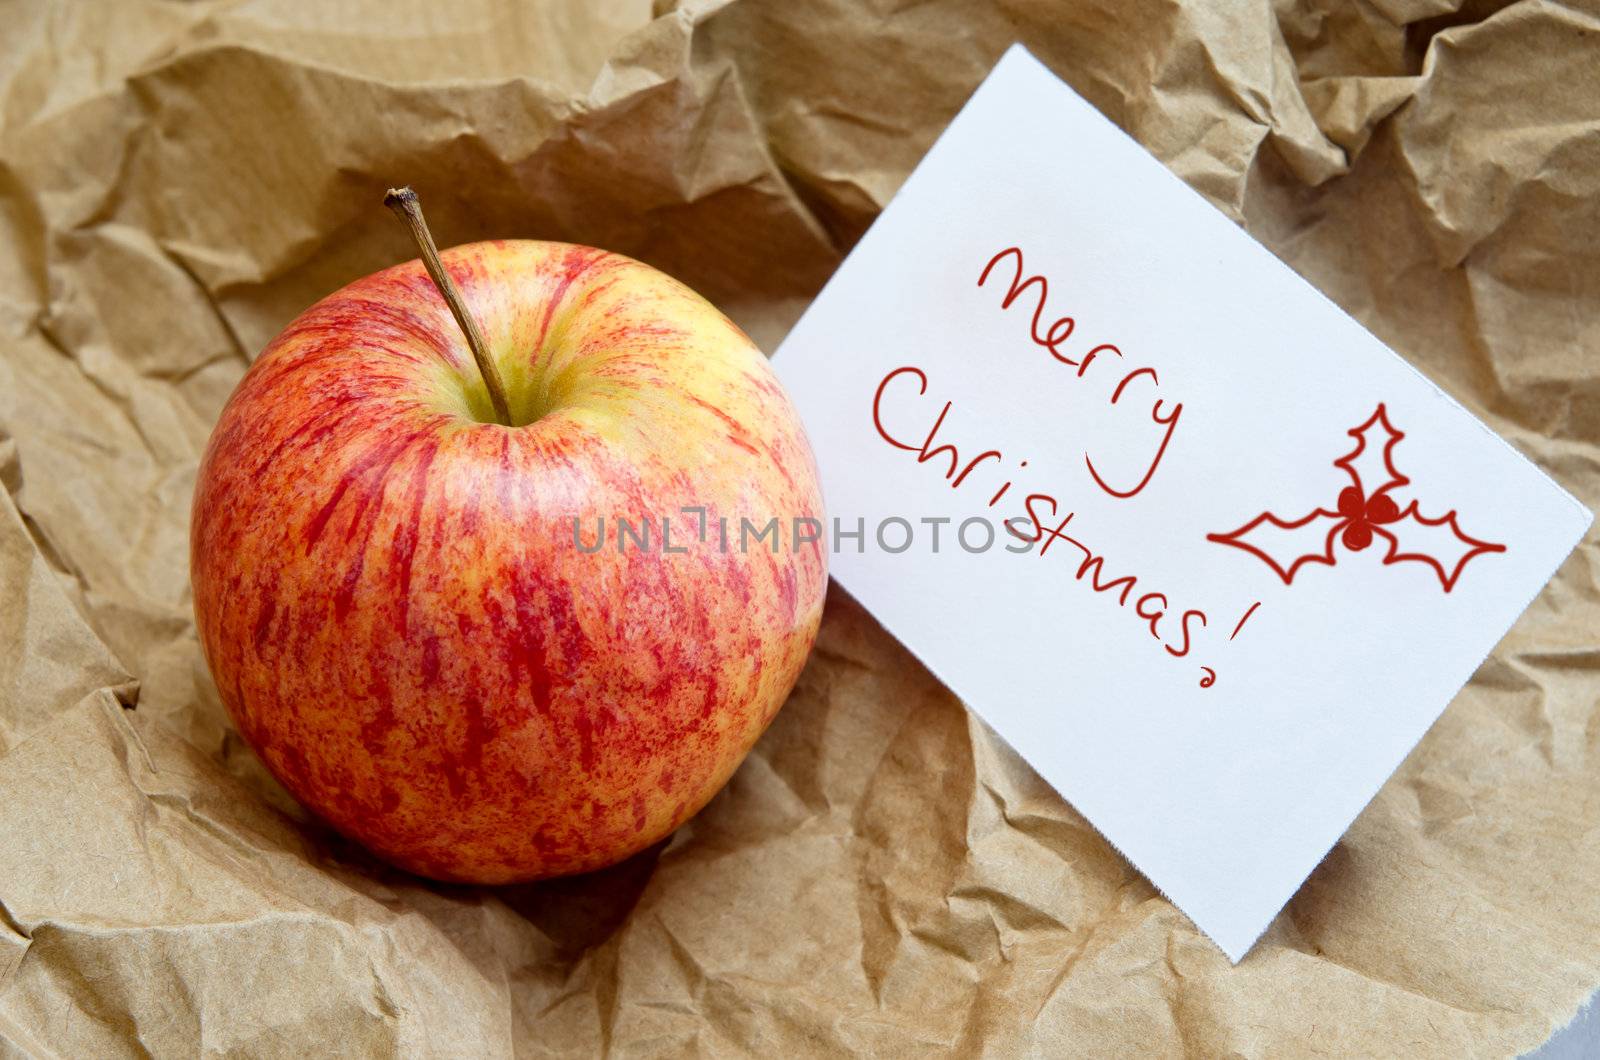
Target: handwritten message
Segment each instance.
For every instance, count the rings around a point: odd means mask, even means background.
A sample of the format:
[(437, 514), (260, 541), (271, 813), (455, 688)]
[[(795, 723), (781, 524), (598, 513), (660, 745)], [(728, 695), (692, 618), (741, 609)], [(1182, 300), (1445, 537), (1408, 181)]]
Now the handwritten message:
[[(995, 285), (1001, 293), (1000, 310), (1022, 310), (1026, 338), (1070, 372), (1068, 378), (1082, 381), (1092, 372), (1109, 380), (1108, 403), (1127, 412), (1128, 435), (1154, 434), (1147, 444), (1151, 454), (1133, 482), (1111, 484), (1096, 466), (1095, 454), (1085, 448), (1082, 461), (1090, 483), (1104, 495), (1122, 502), (1140, 494), (1156, 475), (1179, 427), (1184, 404), (1163, 397), (1157, 367), (1130, 364), (1114, 342), (1070, 343), (1078, 329), (1075, 317), (1052, 312), (1048, 277), (1027, 273), (1022, 248), (1010, 245), (991, 256), (978, 273), (977, 286)], [(988, 439), (956, 441), (947, 423), (956, 401), (931, 395), (928, 373), (916, 365), (902, 365), (887, 372), (877, 386), (872, 403), (872, 423), (879, 437), (888, 445), (913, 455), (917, 465), (929, 464), (954, 488), (979, 493), (993, 489), (984, 503), (991, 510), (1003, 505), (1016, 483), (1014, 473), (1029, 467), (1026, 456), (1011, 461), (1002, 449), (984, 446)], [(1019, 489), (1021, 518), (1002, 518), (1006, 531), (1024, 542), (1041, 545), (1035, 554), (1043, 560), (1058, 541), (1070, 550), (1075, 579), (1133, 615), (1172, 658), (1189, 657), (1197, 635), (1211, 624), (1206, 609), (1198, 606), (1176, 606), (1166, 589), (1152, 589), (1128, 563), (1110, 559), (1069, 529), (1077, 515), (1058, 491)], [(1235, 639), (1261, 603), (1254, 600), (1237, 620), (1228, 639)], [(1217, 681), (1216, 669), (1202, 664), (1198, 685), (1207, 689)]]

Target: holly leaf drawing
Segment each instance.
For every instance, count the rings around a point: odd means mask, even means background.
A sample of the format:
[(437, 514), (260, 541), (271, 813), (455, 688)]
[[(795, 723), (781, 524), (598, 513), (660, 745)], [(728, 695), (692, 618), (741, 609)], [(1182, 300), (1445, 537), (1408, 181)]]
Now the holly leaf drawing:
[(1248, 552), (1266, 563), (1287, 586), (1306, 565), (1336, 566), (1338, 547), (1358, 553), (1380, 539), (1385, 545), (1384, 565), (1407, 562), (1424, 563), (1434, 571), (1447, 594), (1455, 587), (1467, 563), (1480, 554), (1505, 551), (1505, 546), (1474, 538), (1461, 529), (1454, 509), (1437, 518), (1422, 515), (1414, 498), (1403, 509), (1391, 494), (1412, 482), (1394, 463), (1394, 448), (1406, 434), (1393, 426), (1382, 402), (1364, 423), (1346, 432), (1355, 439), (1354, 449), (1332, 462), (1350, 478), (1350, 484), (1339, 489), (1334, 505), (1288, 520), (1267, 510), (1231, 532), (1208, 534), (1206, 539)]
[(1264, 512), (1229, 534), (1207, 534), (1209, 540), (1241, 549), (1258, 557), (1274, 570), (1286, 585), (1291, 584), (1296, 573), (1307, 564), (1335, 565), (1335, 543), (1344, 526), (1345, 517), (1338, 512), (1319, 508), (1298, 519), (1284, 520), (1270, 512)]
[(1388, 419), (1385, 405), (1380, 403), (1373, 414), (1364, 423), (1348, 432), (1356, 440), (1355, 447), (1344, 456), (1334, 461), (1334, 465), (1346, 471), (1363, 497), (1370, 499), (1408, 484), (1411, 480), (1397, 469), (1393, 461), (1393, 449), (1406, 434), (1396, 429)]
[(1505, 551), (1505, 546), (1475, 539), (1460, 529), (1454, 509), (1439, 518), (1428, 518), (1420, 513), (1417, 502), (1412, 500), (1395, 521), (1371, 528), (1374, 535), (1386, 541), (1389, 548), (1383, 560), (1385, 565), (1403, 562), (1420, 562), (1434, 569), (1446, 593), (1453, 589), (1467, 563), (1479, 554)]

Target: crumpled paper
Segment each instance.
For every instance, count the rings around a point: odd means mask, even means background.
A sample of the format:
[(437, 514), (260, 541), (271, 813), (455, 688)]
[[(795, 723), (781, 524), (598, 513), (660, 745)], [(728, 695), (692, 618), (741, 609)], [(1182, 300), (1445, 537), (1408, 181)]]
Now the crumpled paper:
[(1438, 0), (1134, 0), (610, 2), (14, 3), (0, 47), (0, 1056), (620, 1054), (1470, 1055), (1514, 1053), (1540, 1042), (1600, 981), (1600, 542), (1590, 535), (1242, 964), (1236, 968), (847, 596), (834, 591), (815, 656), (778, 720), (722, 796), (660, 847), (594, 876), (498, 890), (434, 885), (386, 868), (307, 817), (267, 776), (229, 726), (201, 659), (191, 620), (185, 533), (195, 465), (219, 408), (255, 352), (304, 306), (352, 278), (413, 255), (379, 200), (388, 185), (415, 184), (441, 243), (532, 236), (590, 243), (643, 258), (705, 292), (770, 350), (1008, 43), (1020, 40), (1168, 165), (1582, 498), (1600, 509), (1600, 18), (1595, 6)]

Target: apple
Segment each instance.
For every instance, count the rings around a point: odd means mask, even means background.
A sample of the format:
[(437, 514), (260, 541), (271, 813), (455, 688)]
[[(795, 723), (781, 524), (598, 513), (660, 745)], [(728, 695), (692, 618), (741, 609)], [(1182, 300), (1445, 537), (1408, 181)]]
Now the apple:
[(683, 284), (626, 256), (559, 242), (495, 241), (446, 250), (441, 269), (482, 338), (475, 352), (422, 261), (410, 261), (356, 281), (305, 311), (264, 350), (225, 406), (199, 469), (191, 521), (191, 567), (198, 635), (225, 705), (242, 736), (293, 796), (345, 834), (408, 871), (447, 881), (502, 883), (599, 869), (659, 841), (698, 811), (727, 781), (789, 694), (817, 633), (827, 579), (816, 465), (797, 415), (767, 362), (745, 333)]

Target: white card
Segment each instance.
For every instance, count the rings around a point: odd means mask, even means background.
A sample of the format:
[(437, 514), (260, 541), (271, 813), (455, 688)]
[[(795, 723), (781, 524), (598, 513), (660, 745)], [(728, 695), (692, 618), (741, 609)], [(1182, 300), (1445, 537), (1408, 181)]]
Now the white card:
[(829, 510), (832, 572), (842, 584), (1233, 958), (1238, 961), (1572, 550), (1592, 518), (1579, 503), (1163, 167), (1018, 46), (1010, 49), (786, 339), (775, 360), (814, 443)]

